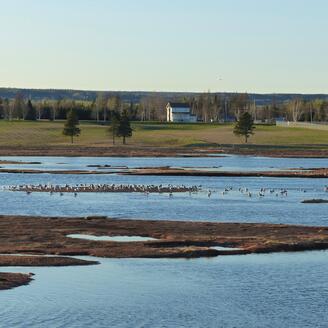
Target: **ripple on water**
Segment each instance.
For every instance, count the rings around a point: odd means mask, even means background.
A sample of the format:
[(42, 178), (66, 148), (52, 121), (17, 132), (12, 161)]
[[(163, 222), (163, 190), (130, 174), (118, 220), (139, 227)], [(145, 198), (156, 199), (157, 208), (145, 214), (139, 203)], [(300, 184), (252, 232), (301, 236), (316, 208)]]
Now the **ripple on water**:
[[(328, 322), (328, 286), (326, 278), (328, 267), (328, 252), (295, 253), (236, 256), (228, 256), (211, 259), (178, 260), (166, 259), (149, 260), (141, 259), (124, 260), (112, 259), (102, 259), (100, 266), (77, 268), (35, 268), (36, 278), (29, 287), (23, 287), (1, 293), (0, 304), (1, 325), (8, 327), (19, 327), (26, 323), (33, 327), (129, 327), (133, 326), (152, 327), (241, 327), (245, 328), (268, 327), (324, 327), (323, 323)], [(8, 270), (20, 271), (17, 267)]]

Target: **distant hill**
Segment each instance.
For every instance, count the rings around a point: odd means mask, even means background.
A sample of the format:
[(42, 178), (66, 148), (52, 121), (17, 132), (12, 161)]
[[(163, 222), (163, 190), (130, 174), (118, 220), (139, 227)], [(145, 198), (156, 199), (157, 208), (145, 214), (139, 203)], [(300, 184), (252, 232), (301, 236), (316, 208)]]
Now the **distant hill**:
[[(91, 101), (97, 97), (98, 92), (99, 91), (54, 89), (32, 89), (10, 88), (0, 88), (0, 97), (3, 98), (13, 99), (17, 93), (21, 93), (25, 98), (29, 98), (33, 100), (42, 100), (47, 99), (51, 100), (62, 99), (69, 99)], [(196, 96), (201, 93), (175, 92), (160, 92), (138, 91), (108, 91), (107, 93), (111, 95), (115, 94), (120, 96), (124, 102), (132, 102), (137, 103), (144, 97), (157, 95), (162, 97), (169, 101), (176, 100), (185, 97)], [(306, 100), (321, 99), (328, 100), (328, 94), (295, 94), (289, 93), (283, 94), (279, 93), (275, 94), (262, 94), (250, 93), (249, 95), (252, 101), (256, 101), (257, 105), (266, 105), (271, 103), (274, 98), (276, 103), (281, 103), (289, 100), (295, 97), (301, 97)], [(234, 93), (216, 93), (219, 95), (229, 97)]]

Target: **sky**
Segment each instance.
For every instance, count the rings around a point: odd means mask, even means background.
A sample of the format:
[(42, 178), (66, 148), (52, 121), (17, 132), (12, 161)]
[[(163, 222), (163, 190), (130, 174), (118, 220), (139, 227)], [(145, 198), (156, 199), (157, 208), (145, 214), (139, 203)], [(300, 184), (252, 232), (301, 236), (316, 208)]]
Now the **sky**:
[(274, 93), (328, 93), (328, 44), (327, 40), (328, 26), (328, 0), (0, 0), (0, 87), (49, 88), (99, 90), (195, 91), (216, 91)]

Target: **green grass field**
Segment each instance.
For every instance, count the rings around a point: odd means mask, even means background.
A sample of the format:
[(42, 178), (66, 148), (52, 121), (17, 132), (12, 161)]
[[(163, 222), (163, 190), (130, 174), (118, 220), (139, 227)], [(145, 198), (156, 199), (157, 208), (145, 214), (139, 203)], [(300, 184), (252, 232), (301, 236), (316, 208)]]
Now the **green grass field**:
[[(243, 140), (233, 135), (232, 131), (233, 125), (211, 124), (176, 124), (154, 123), (139, 123), (133, 123), (134, 132), (132, 138), (128, 139), (128, 144), (139, 146), (172, 147), (190, 146), (225, 145), (233, 145), (242, 144)], [(70, 144), (69, 138), (62, 135), (64, 121), (51, 122), (47, 121), (37, 122), (13, 121), (15, 122), (0, 121), (0, 146), (61, 146)], [(256, 126), (255, 135), (250, 138), (249, 145), (292, 146), (311, 145), (322, 148), (328, 148), (328, 130), (313, 130), (306, 128), (291, 128), (271, 126), (261, 126)], [(88, 122), (82, 122), (80, 125), (82, 132), (80, 137), (76, 138), (76, 144), (83, 146), (111, 146), (111, 137), (107, 131), (108, 127), (106, 126)]]

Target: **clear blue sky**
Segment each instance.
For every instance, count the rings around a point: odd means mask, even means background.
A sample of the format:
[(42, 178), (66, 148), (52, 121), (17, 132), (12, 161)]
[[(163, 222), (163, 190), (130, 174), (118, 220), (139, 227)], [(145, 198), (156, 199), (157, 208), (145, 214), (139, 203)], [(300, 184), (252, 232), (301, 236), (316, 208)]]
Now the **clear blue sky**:
[(224, 91), (328, 93), (328, 0), (0, 0), (0, 86), (43, 88), (65, 88), (103, 90)]

